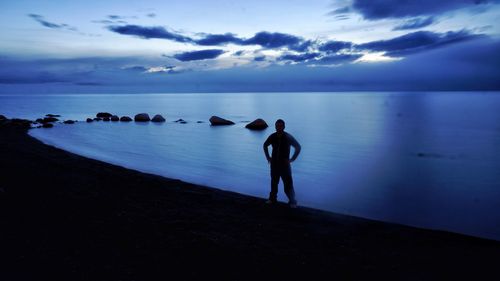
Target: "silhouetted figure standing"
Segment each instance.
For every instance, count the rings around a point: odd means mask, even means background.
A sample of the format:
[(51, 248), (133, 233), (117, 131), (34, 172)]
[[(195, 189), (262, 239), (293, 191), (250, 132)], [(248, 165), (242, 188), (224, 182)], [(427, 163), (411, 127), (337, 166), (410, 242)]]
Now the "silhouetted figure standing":
[[(296, 202), (291, 169), (291, 163), (296, 160), (301, 150), (301, 146), (295, 139), (293, 136), (284, 131), (285, 127), (285, 123), (282, 119), (278, 119), (275, 124), (276, 132), (270, 135), (264, 143), (263, 148), (267, 159), (271, 166), (271, 191), (267, 203), (273, 203), (277, 202), (278, 187), (280, 176), (284, 184), (284, 189), (289, 201), (289, 206), (293, 208), (297, 207), (297, 202)], [(294, 154), (290, 159), (290, 147), (294, 146)], [(272, 156), (269, 155), (268, 146), (272, 144)]]

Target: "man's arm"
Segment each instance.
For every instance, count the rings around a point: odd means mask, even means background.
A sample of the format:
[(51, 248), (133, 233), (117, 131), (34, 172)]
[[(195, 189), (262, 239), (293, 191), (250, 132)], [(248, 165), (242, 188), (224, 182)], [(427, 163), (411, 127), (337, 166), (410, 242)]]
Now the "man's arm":
[(265, 142), (264, 141), (263, 148), (266, 158), (268, 161), (269, 163), (271, 160), (271, 158), (269, 154), (268, 147), (270, 144), (271, 146), (271, 136), (269, 136)]
[(290, 162), (292, 162), (296, 160), (296, 159), (299, 155), (301, 150), (301, 146), (293, 136), (289, 135), (290, 139), (290, 143), (294, 148), (294, 153), (290, 160)]

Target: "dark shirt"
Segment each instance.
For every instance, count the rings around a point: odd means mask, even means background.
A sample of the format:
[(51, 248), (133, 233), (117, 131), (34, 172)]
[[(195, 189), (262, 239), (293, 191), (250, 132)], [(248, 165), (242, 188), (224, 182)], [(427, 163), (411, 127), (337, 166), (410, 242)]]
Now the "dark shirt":
[[(285, 132), (280, 136), (275, 132), (268, 137), (263, 146), (266, 157), (269, 158), (268, 146), (272, 144), (272, 161), (275, 162), (275, 161), (282, 162), (279, 160), (289, 160), (294, 161), (298, 156), (302, 147), (300, 145), (293, 136)], [(290, 147), (293, 146), (295, 150), (293, 155), (290, 160)]]

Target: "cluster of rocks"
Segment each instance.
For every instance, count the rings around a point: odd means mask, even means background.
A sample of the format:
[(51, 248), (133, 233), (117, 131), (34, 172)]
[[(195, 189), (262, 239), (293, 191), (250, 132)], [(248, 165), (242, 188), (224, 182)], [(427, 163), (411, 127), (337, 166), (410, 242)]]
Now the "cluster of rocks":
[[(268, 126), (266, 122), (262, 119), (259, 118), (251, 122), (245, 126), (247, 129), (254, 130), (263, 130), (267, 128)], [(209, 120), (212, 126), (232, 125), (236, 124), (234, 122), (217, 116), (212, 116)]]
[(140, 113), (134, 116), (134, 119), (128, 116), (125, 116), (119, 117), (110, 113), (106, 112), (101, 112), (97, 113), (95, 118), (87, 118), (85, 121), (89, 123), (95, 121), (109, 121), (118, 122), (116, 121), (125, 122), (129, 122), (133, 121), (140, 122), (164, 122), (166, 121), (164, 117), (162, 115), (158, 114), (156, 115), (152, 118), (150, 118), (149, 114), (145, 113)]
[(88, 118), (87, 117), (86, 122), (101, 121), (115, 121), (113, 122), (119, 121), (119, 117), (117, 115), (113, 115), (109, 113), (105, 112), (100, 112), (98, 113), (97, 113), (95, 118)]
[[(46, 128), (51, 128), (53, 127), (53, 123), (57, 122), (60, 120), (56, 117), (61, 117), (60, 115), (54, 114), (46, 114), (44, 118), (39, 118), (32, 124), (40, 124), (42, 125), (38, 125), (37, 128), (41, 128), (39, 127)], [(66, 120), (61, 123), (68, 124), (73, 124), (78, 121), (74, 120)]]
[[(115, 121), (128, 122), (132, 121), (139, 122), (166, 122), (166, 119), (162, 115), (158, 114), (153, 116), (151, 119), (148, 113), (140, 113), (135, 115), (133, 119), (128, 116), (119, 117), (110, 113), (106, 112), (98, 112), (95, 118), (87, 118), (87, 122), (100, 121)], [(249, 123), (245, 127), (251, 130), (263, 130), (267, 128), (268, 124), (264, 120), (259, 118)], [(218, 116), (213, 116), (208, 120), (212, 126), (217, 126), (232, 125), (236, 124), (233, 121), (222, 118)], [(188, 122), (182, 119), (174, 120), (175, 123), (185, 124)], [(197, 123), (203, 123), (203, 121), (197, 121)]]
[[(128, 116), (124, 116), (120, 117), (107, 112), (98, 112), (94, 118), (87, 118), (86, 122), (90, 123), (96, 121), (129, 122), (133, 121), (138, 122), (156, 122), (160, 123), (167, 121), (162, 115), (156, 114), (151, 119), (148, 113), (142, 113), (136, 114), (133, 119)], [(41, 124), (37, 127), (49, 128), (53, 127), (53, 123), (58, 122), (60, 115), (52, 114), (48, 114), (43, 118), (38, 118), (35, 122), (29, 121), (29, 127), (32, 124)], [(251, 130), (263, 130), (267, 128), (268, 124), (264, 120), (259, 118), (247, 124), (245, 127)], [(233, 121), (222, 118), (218, 116), (213, 116), (208, 120), (212, 126), (216, 126), (235, 125)], [(64, 120), (62, 124), (73, 124), (79, 121), (73, 120)], [(182, 119), (179, 119), (173, 122), (185, 124), (188, 122)], [(0, 114), (0, 121), (10, 120)], [(197, 123), (203, 123), (203, 121), (197, 121)]]

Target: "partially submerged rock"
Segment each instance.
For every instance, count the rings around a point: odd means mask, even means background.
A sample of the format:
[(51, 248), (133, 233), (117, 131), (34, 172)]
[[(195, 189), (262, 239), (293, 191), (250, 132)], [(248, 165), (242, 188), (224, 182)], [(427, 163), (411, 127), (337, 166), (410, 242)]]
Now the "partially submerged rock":
[(114, 115), (112, 116), (111, 117), (111, 121), (116, 121), (114, 122), (119, 121), (119, 117), (115, 115)]
[(129, 117), (127, 116), (122, 116), (120, 119), (121, 122), (129, 122), (133, 120)]
[(264, 120), (259, 118), (253, 121), (245, 126), (247, 129), (254, 130), (263, 130), (267, 128), (268, 126), (268, 125)]
[(212, 116), (209, 120), (211, 124), (211, 125), (215, 126), (220, 125), (234, 125), (235, 123), (229, 120), (221, 118), (221, 117), (216, 116)]
[(55, 122), (60, 120), (54, 117), (46, 117), (44, 118), (39, 122), (44, 124), (46, 123), (50, 123)]
[(134, 120), (137, 122), (147, 122), (151, 120), (148, 114), (146, 113), (142, 113), (135, 115)]
[(62, 123), (67, 124), (73, 124), (77, 121), (71, 120), (66, 120)]
[(108, 121), (109, 122), (110, 121), (110, 117), (103, 117), (102, 120), (104, 121)]
[(151, 120), (153, 122), (164, 122), (166, 121), (164, 117), (162, 115), (158, 114), (154, 116)]
[(114, 116), (110, 113), (106, 112), (100, 112), (96, 114), (96, 117), (104, 118), (106, 117), (111, 118), (109, 117)]
[(103, 119), (99, 117), (96, 117), (92, 120), (96, 121), (100, 121)]
[(52, 128), (53, 126), (53, 124), (51, 123), (45, 123), (41, 126), (44, 128)]
[(59, 117), (62, 115), (54, 114), (47, 114), (44, 116), (49, 117)]
[(88, 123), (95, 121), (94, 120), (90, 118), (87, 118), (86, 121)]

